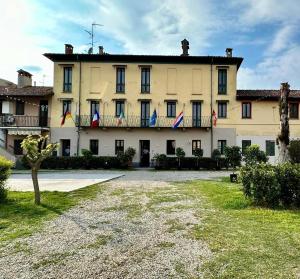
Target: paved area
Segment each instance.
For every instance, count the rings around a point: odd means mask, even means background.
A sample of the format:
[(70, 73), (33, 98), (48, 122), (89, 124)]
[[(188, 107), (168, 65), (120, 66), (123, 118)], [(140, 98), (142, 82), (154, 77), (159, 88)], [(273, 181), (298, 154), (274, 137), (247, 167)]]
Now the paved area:
[(9, 242), (7, 246), (0, 250), (0, 278), (10, 279), (15, 278), (21, 279), (38, 278), (44, 279), (57, 278), (79, 279), (90, 278), (124, 279), (135, 278), (139, 279), (192, 278), (202, 278), (201, 267), (213, 255), (206, 243), (194, 237), (192, 228), (202, 226), (201, 211), (206, 209), (201, 207), (201, 199), (192, 193), (188, 193), (183, 185), (161, 180), (184, 180), (205, 177), (219, 177), (221, 173), (180, 172), (126, 171), (123, 177), (107, 182), (105, 189), (95, 199), (85, 202), (63, 214), (58, 218), (45, 224), (44, 229), (29, 237)]

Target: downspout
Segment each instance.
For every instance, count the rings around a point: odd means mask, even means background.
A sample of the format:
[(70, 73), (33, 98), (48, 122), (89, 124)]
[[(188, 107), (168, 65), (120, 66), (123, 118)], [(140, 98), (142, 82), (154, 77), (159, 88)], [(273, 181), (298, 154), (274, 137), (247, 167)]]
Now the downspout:
[(213, 56), (211, 59), (210, 76), (211, 76), (211, 90), (210, 94), (211, 100), (210, 99), (211, 111), (211, 157), (213, 153)]
[[(77, 156), (81, 155), (80, 154), (80, 139), (81, 121), (81, 78), (82, 74), (81, 69), (81, 61), (79, 61), (79, 82), (78, 99), (78, 117), (77, 134)], [(77, 61), (79, 60), (77, 54)]]

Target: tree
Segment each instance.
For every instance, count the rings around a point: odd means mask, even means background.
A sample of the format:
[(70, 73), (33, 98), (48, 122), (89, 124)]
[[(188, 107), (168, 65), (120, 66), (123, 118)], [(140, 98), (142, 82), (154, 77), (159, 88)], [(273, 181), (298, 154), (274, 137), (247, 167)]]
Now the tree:
[(177, 147), (179, 148), (176, 148), (176, 155), (178, 159), (178, 167), (180, 170), (181, 166), (181, 158), (184, 158), (185, 156), (185, 152), (181, 147)]
[(265, 164), (268, 160), (268, 157), (267, 157), (265, 152), (261, 150), (260, 151), (259, 145), (253, 144), (255, 145), (248, 146), (245, 151), (243, 160), (244, 160), (246, 165), (255, 165), (255, 164), (264, 162)]
[(233, 174), (236, 168), (236, 167), (241, 165), (242, 156), (241, 154), (241, 150), (239, 146), (234, 146), (228, 147), (226, 146), (224, 151), (225, 153), (225, 157), (229, 164), (233, 169)]
[(25, 154), (24, 156), (28, 163), (31, 168), (32, 179), (34, 188), (35, 196), (35, 204), (40, 205), (40, 193), (38, 179), (38, 173), (41, 164), (43, 160), (51, 155), (53, 151), (57, 149), (59, 145), (58, 143), (51, 143), (46, 145), (46, 142), (49, 136), (43, 136), (35, 137), (31, 136), (28, 136), (22, 141), (21, 146), (23, 149)]
[(281, 163), (288, 162), (289, 160), (289, 154), (288, 150), (289, 140), (289, 128), (288, 107), (288, 99), (290, 91), (290, 87), (288, 83), (281, 83), (280, 96), (279, 106), (280, 122), (280, 133), (277, 138), (277, 142), (279, 146), (279, 151), (278, 162)]
[(197, 168), (199, 168), (199, 161), (200, 159), (203, 155), (203, 149), (199, 148), (196, 148), (194, 151), (193, 155), (197, 157)]

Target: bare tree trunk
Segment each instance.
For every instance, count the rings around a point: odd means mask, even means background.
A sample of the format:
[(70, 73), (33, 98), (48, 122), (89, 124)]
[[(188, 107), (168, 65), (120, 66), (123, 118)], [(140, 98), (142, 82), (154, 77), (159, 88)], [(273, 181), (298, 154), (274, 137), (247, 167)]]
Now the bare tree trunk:
[(40, 205), (40, 193), (38, 179), (38, 168), (36, 167), (32, 167), (32, 179), (34, 188), (35, 198), (35, 203), (36, 205)]
[(280, 95), (279, 107), (280, 119), (280, 133), (278, 136), (277, 141), (278, 139), (279, 150), (278, 163), (283, 163), (289, 161), (288, 144), (289, 146), (289, 128), (288, 107), (288, 99), (290, 90), (289, 87), (290, 87), (288, 83), (283, 83), (281, 84)]

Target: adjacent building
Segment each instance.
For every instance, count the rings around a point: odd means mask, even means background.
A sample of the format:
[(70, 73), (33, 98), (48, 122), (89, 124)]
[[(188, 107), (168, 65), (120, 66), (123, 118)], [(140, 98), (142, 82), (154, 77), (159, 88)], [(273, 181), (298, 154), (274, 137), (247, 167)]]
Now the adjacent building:
[[(196, 148), (202, 148), (205, 156), (211, 156), (213, 149), (217, 148), (223, 153), (226, 145), (239, 145), (244, 149), (251, 144), (259, 144), (262, 150), (266, 151), (272, 162), (276, 161), (277, 149), (275, 142), (279, 127), (278, 99), (279, 90), (237, 90), (237, 73), (244, 58), (234, 56), (231, 48), (227, 48), (224, 56), (189, 56), (189, 42), (183, 39), (181, 55), (120, 55), (104, 53), (103, 47), (99, 47), (99, 54), (73, 54), (73, 45), (66, 44), (64, 53), (46, 53), (45, 56), (54, 62), (54, 81), (53, 88), (31, 86), (31, 74), (20, 69), (18, 86), (0, 86), (1, 102), (1, 142), (8, 150), (11, 146), (16, 154), (21, 153), (19, 146), (21, 140), (28, 134), (45, 134), (50, 132), (51, 141), (60, 143), (59, 156), (67, 156), (80, 155), (82, 149), (90, 149), (94, 155), (105, 156), (113, 156), (129, 147), (134, 147), (137, 151), (134, 162), (142, 166), (148, 166), (155, 153), (162, 153), (175, 157), (175, 149), (182, 146), (187, 156), (191, 156)], [(292, 89), (290, 100), (291, 138), (298, 138), (300, 134), (299, 109), (300, 91)], [(174, 130), (173, 125), (180, 113), (184, 118)]]

